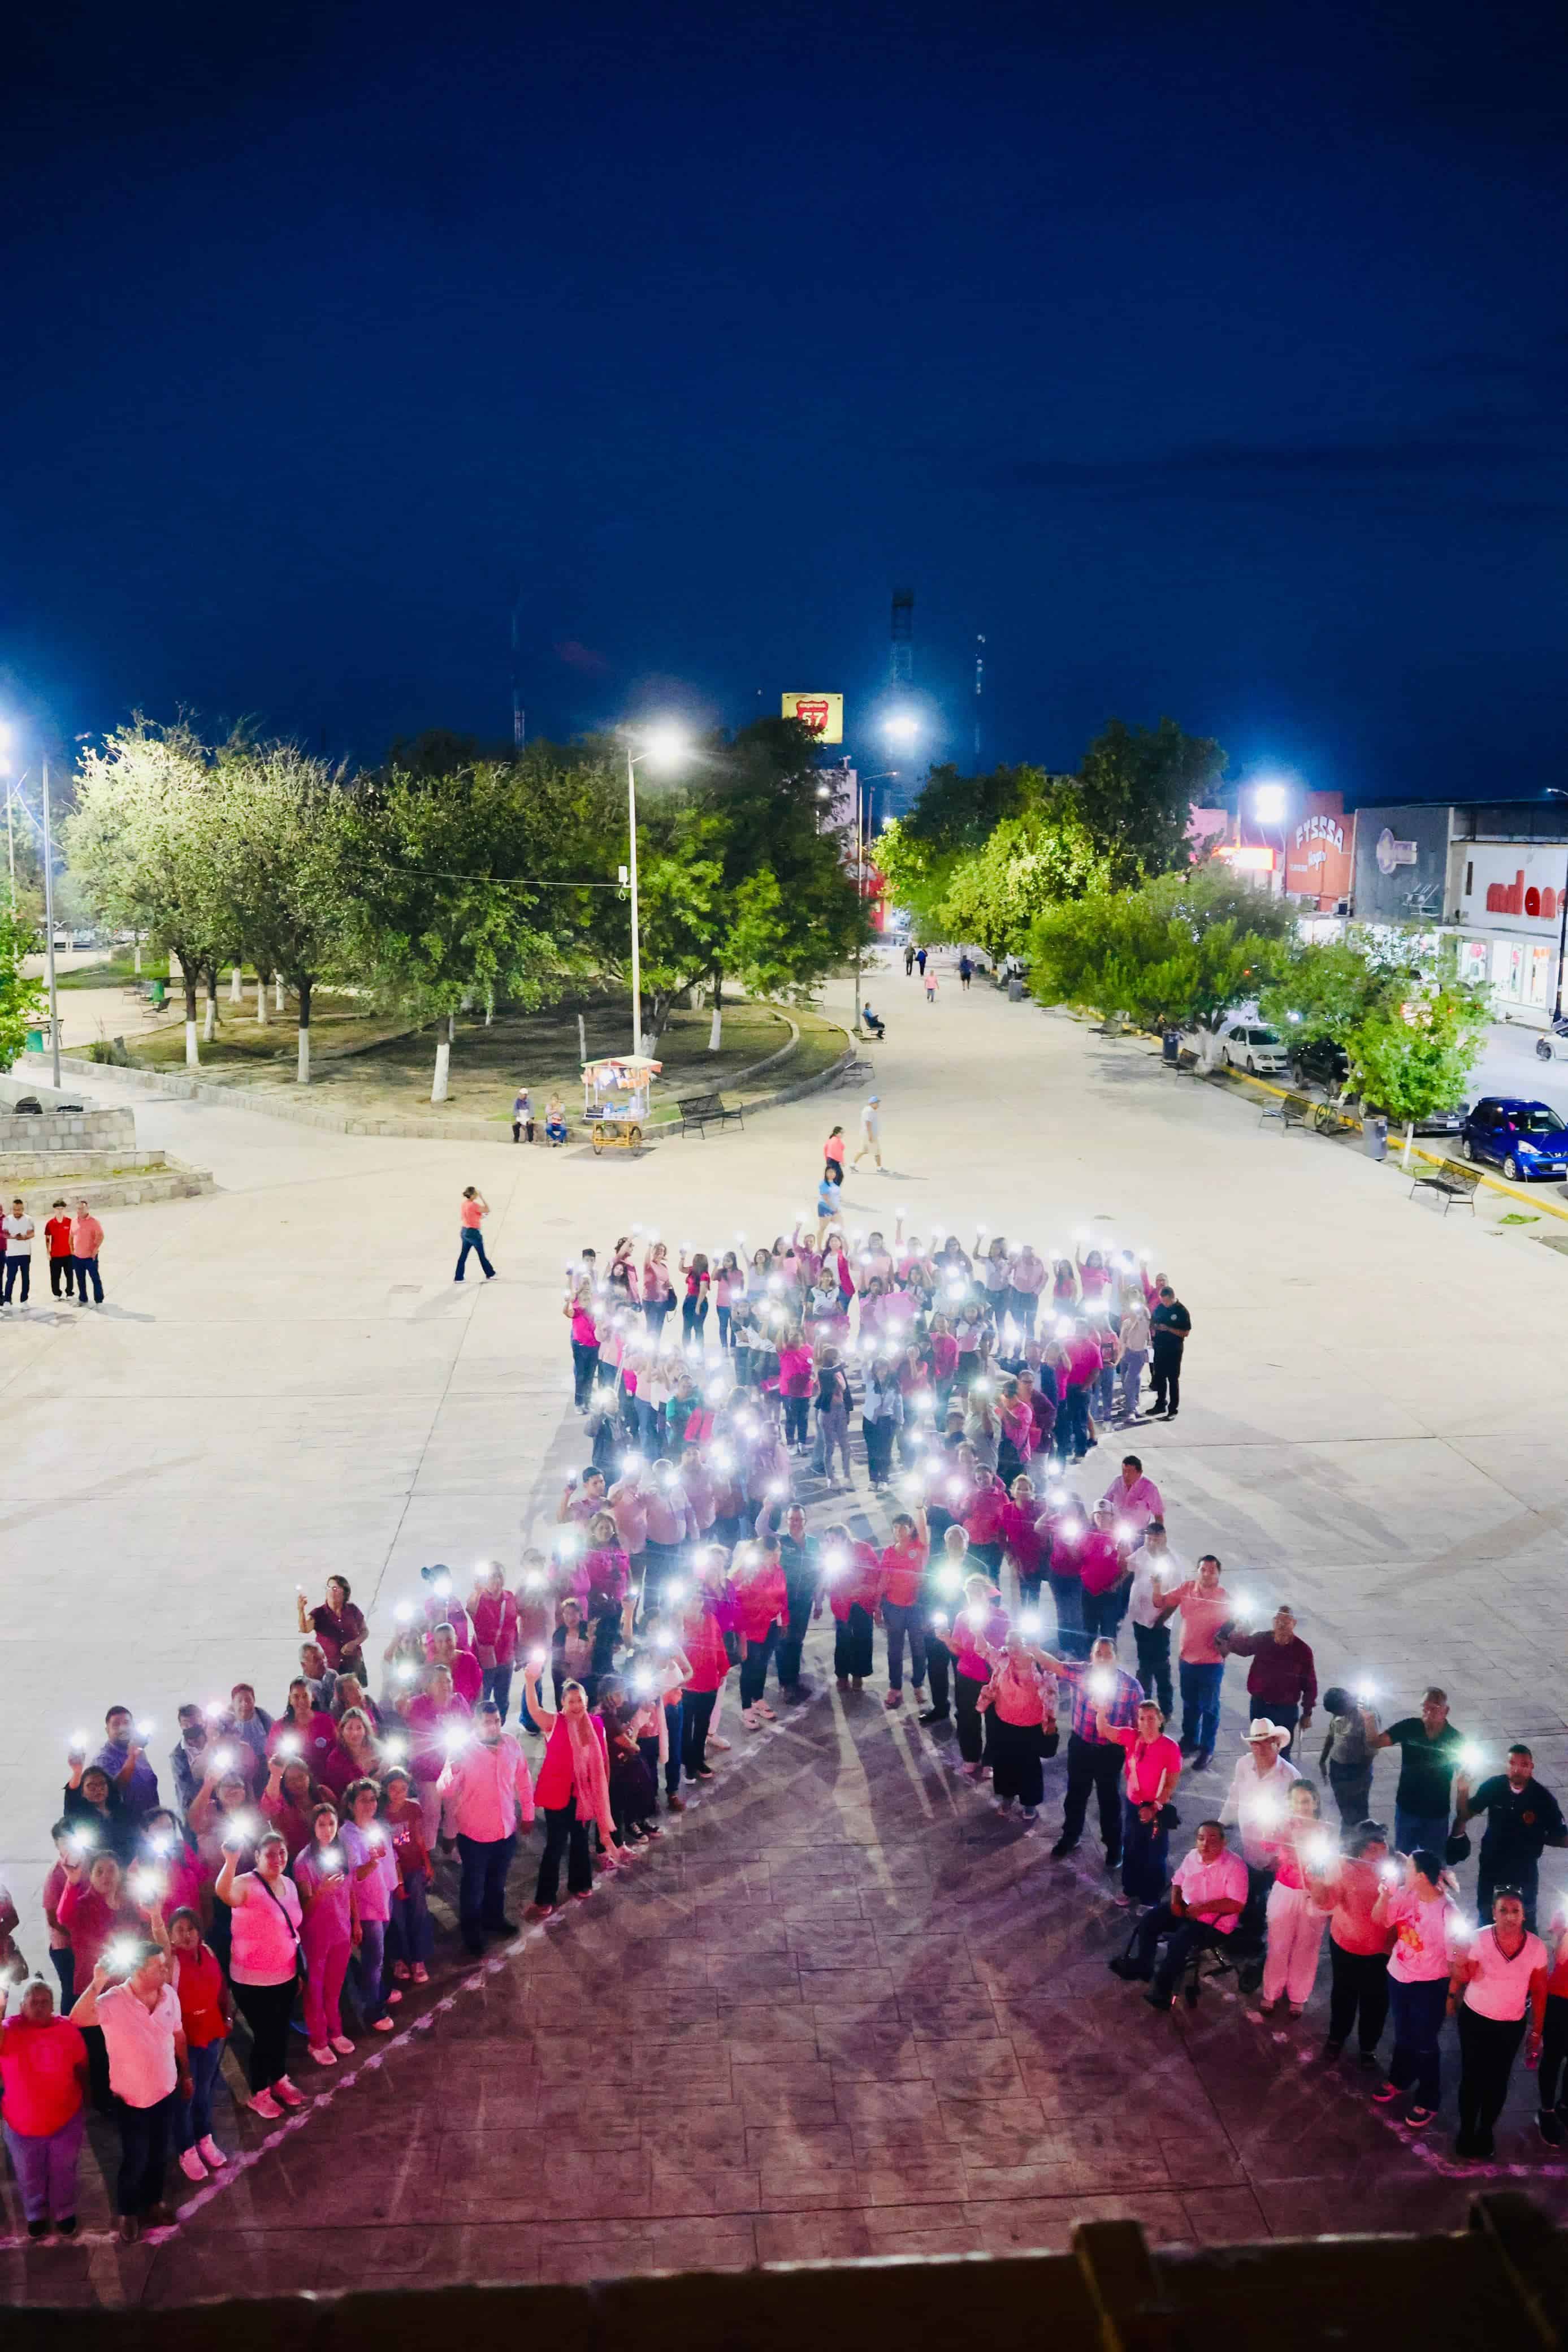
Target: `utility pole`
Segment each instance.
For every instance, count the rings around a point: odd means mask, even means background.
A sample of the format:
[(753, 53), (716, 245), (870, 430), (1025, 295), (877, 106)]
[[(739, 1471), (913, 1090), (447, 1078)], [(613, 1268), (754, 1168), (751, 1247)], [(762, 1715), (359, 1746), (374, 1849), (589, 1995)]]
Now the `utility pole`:
[(638, 864), (636, 801), (633, 755), (629, 742), (627, 755), (627, 770), (629, 816), (629, 866), (633, 1029), (632, 1055), (642, 1055)]
[(977, 650), (975, 668), (974, 757), (976, 772), (979, 773), (981, 756), (981, 726), (985, 635), (977, 634)]
[(11, 911), (14, 919), (16, 912), (16, 891), (15, 869), (15, 856), (12, 800), (14, 791), (8, 782), (6, 788), (6, 818)]
[(61, 1085), (52, 880), (52, 853), (48, 762), (46, 755), (41, 761), (47, 940), (47, 962), (52, 1060), (52, 1084), (57, 1092)]
[(520, 752), (524, 745), (525, 717), (521, 702), (518, 672), (518, 607), (521, 593), (520, 589), (511, 610), (510, 631), (512, 719), (514, 752)]

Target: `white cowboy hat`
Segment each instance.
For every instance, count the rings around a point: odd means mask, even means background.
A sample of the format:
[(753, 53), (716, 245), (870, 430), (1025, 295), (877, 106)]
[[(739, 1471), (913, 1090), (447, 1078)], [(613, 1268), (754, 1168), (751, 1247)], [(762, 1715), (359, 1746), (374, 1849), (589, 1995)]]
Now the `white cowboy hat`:
[(1267, 1742), (1288, 1743), (1292, 1736), (1287, 1727), (1275, 1725), (1270, 1718), (1262, 1717), (1252, 1720), (1245, 1736), (1248, 1744)]

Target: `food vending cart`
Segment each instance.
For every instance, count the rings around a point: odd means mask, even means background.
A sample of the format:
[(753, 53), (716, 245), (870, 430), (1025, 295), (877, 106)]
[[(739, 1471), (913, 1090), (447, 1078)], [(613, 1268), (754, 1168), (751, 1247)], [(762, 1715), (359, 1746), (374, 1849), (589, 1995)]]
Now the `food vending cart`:
[(609, 1147), (639, 1150), (649, 1115), (649, 1092), (653, 1079), (663, 1072), (659, 1060), (640, 1056), (609, 1056), (582, 1064), (585, 1123), (589, 1125), (596, 1156)]

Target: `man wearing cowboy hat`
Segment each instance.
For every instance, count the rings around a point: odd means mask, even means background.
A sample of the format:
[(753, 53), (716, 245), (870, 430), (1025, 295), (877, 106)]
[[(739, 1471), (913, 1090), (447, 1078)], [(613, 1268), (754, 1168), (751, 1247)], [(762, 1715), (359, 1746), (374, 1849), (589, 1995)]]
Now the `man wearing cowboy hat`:
[(1220, 1816), (1225, 1824), (1239, 1826), (1241, 1849), (1250, 1872), (1272, 1877), (1274, 1853), (1271, 1842), (1284, 1820), (1289, 1788), (1301, 1775), (1281, 1752), (1291, 1738), (1289, 1728), (1263, 1717), (1252, 1720), (1246, 1736), (1247, 1752), (1239, 1759)]

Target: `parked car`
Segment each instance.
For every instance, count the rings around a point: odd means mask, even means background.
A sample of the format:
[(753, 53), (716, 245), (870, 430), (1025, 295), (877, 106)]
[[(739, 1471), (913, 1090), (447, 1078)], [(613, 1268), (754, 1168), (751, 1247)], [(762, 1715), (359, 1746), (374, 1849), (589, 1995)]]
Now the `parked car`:
[(1289, 1058), (1283, 1041), (1275, 1030), (1253, 1020), (1230, 1019), (1221, 1025), (1218, 1041), (1221, 1063), (1257, 1075), (1288, 1074)]
[(1543, 1102), (1496, 1097), (1479, 1099), (1463, 1122), (1459, 1150), (1467, 1160), (1486, 1160), (1500, 1163), (1505, 1175), (1515, 1181), (1563, 1177), (1568, 1171), (1568, 1134), (1558, 1113)]
[(1553, 1019), (1548, 1031), (1537, 1037), (1535, 1052), (1538, 1058), (1549, 1062), (1558, 1058), (1568, 1059), (1568, 1016), (1558, 1016)]
[(1290, 1050), (1291, 1073), (1295, 1084), (1318, 1083), (1331, 1095), (1336, 1095), (1343, 1088), (1349, 1075), (1349, 1060), (1343, 1049), (1334, 1039), (1321, 1035), (1292, 1041)]

